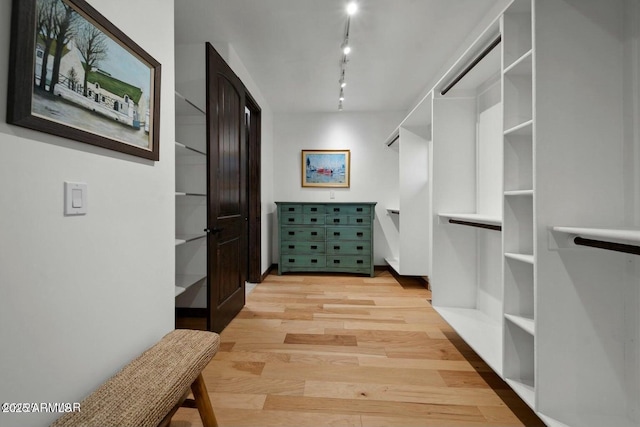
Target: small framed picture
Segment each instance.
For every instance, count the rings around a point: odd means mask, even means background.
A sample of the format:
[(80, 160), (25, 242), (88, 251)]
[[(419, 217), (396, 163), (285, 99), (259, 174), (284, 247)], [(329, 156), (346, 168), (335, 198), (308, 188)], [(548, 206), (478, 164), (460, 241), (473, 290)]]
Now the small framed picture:
[(350, 188), (350, 150), (302, 150), (302, 187), (319, 187)]
[(13, 0), (7, 122), (16, 125), (153, 160), (159, 160), (160, 65), (156, 60), (84, 0)]

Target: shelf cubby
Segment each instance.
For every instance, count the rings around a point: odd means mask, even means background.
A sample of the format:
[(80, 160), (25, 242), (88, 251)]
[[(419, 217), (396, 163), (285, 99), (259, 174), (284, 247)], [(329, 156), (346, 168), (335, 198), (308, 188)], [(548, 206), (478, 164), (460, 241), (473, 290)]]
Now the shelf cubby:
[(535, 338), (530, 329), (533, 324), (532, 320), (524, 317), (512, 316), (505, 316), (504, 373), (505, 380), (520, 397), (531, 407), (535, 407)]
[(504, 139), (504, 187), (505, 191), (520, 191), (533, 189), (533, 151), (532, 128), (532, 121), (528, 121), (520, 125), (505, 132)]
[(503, 60), (505, 69), (507, 69), (519, 59), (532, 49), (532, 6), (530, 0), (515, 0), (504, 13), (503, 22)]

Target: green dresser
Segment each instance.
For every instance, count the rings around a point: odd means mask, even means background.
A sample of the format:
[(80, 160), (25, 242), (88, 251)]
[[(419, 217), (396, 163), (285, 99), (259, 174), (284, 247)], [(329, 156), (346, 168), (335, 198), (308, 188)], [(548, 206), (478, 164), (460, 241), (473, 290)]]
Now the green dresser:
[(338, 272), (367, 274), (374, 277), (373, 250), (373, 226), (375, 215), (375, 202), (359, 203), (322, 203), (276, 202), (279, 225), (279, 274), (287, 272)]

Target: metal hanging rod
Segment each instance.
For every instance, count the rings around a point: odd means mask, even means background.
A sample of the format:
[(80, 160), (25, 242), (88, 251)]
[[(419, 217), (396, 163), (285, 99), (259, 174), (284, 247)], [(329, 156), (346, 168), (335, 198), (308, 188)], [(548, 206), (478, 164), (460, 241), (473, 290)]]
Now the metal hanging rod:
[(486, 56), (501, 42), (501, 34), (497, 34), (499, 35), (463, 70), (439, 93), (442, 95), (444, 95), (451, 89), (468, 73)]
[(452, 219), (450, 219), (447, 221), (451, 224), (455, 224), (469, 226), (479, 228), (480, 228), (497, 231), (502, 231), (502, 227), (498, 225), (485, 224), (481, 223), (474, 222), (468, 221), (464, 221)]
[(573, 242), (577, 245), (586, 246), (608, 250), (638, 255), (640, 255), (640, 246), (617, 243), (610, 242), (598, 240), (588, 239), (580, 237), (575, 237)]

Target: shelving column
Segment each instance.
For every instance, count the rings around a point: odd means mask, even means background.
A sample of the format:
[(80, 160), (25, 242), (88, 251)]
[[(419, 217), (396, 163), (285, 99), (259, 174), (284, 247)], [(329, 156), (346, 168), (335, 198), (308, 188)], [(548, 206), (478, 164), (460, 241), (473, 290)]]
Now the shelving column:
[(207, 253), (205, 228), (207, 223), (206, 140), (206, 113), (200, 108), (176, 92), (176, 140), (175, 144), (176, 156), (175, 196), (176, 216), (175, 220), (176, 244), (176, 306), (191, 308), (206, 308), (207, 268)]
[(533, 85), (534, 44), (532, 34), (532, 0), (515, 0), (504, 14), (502, 22), (503, 44), (504, 150), (504, 221), (503, 226), (504, 270), (504, 379), (531, 408), (536, 408), (536, 363), (535, 274), (534, 215), (535, 193), (533, 172), (535, 168), (535, 125)]

